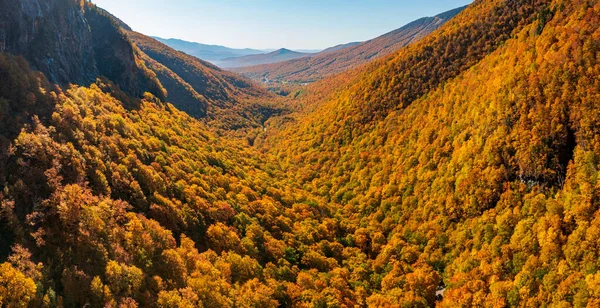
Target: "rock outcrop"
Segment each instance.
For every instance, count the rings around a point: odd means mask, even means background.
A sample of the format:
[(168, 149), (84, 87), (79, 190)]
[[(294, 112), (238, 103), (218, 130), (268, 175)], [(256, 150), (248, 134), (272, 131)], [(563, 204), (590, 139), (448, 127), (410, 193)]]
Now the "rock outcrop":
[(92, 82), (98, 74), (97, 68), (93, 53), (88, 52), (92, 49), (92, 36), (87, 22), (84, 17), (83, 8), (72, 0), (0, 0), (0, 51), (18, 55), (23, 55), (33, 68), (43, 72), (51, 82), (63, 84), (73, 83), (82, 84)]
[(75, 0), (0, 0), (0, 52), (21, 55), (27, 60), (33, 69), (43, 72), (51, 82), (63, 85), (73, 84), (88, 85), (103, 75), (113, 81), (127, 94), (138, 97), (145, 92), (150, 92), (162, 98), (164, 93), (155, 75), (136, 59), (135, 48), (123, 33), (118, 20), (114, 20), (112, 16), (88, 2)]

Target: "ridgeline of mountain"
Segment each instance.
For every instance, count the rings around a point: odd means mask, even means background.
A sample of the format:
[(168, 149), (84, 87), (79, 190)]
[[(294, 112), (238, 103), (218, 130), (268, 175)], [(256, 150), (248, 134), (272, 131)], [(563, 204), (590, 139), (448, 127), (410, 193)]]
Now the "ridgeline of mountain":
[(314, 82), (328, 76), (342, 72), (382, 57), (397, 51), (401, 48), (417, 41), (435, 30), (462, 11), (464, 6), (432, 17), (425, 17), (410, 23), (398, 29), (366, 42), (358, 43), (351, 43), (345, 48), (333, 47), (333, 50), (327, 49), (315, 55), (272, 64), (236, 68), (235, 71), (258, 81), (304, 83)]
[(220, 61), (225, 59), (266, 53), (264, 52), (266, 51), (247, 48), (243, 49), (236, 49), (218, 45), (210, 45), (187, 41), (179, 39), (174, 39), (172, 38), (168, 39), (157, 37), (151, 37), (176, 50), (187, 53), (187, 54), (218, 65)]
[(248, 127), (257, 127), (269, 117), (282, 112), (282, 107), (275, 104), (275, 98), (260, 87), (256, 86), (252, 81), (233, 73), (222, 70), (214, 65), (182, 52), (173, 49), (157, 40), (135, 32), (126, 32), (131, 41), (138, 47), (143, 55), (142, 58), (156, 75), (167, 91), (167, 100), (180, 110), (198, 118), (206, 117), (218, 127), (228, 129), (238, 129)]
[[(600, 127), (596, 124), (600, 111), (600, 2), (575, 0), (519, 1), (490, 0), (475, 2), (435, 32), (394, 55), (378, 61), (355, 73), (360, 76), (327, 94), (312, 108), (301, 114), (271, 122), (264, 146), (299, 186), (340, 205), (344, 224), (357, 227), (339, 233), (349, 233), (372, 263), (370, 278), (380, 277), (380, 290), (368, 298), (367, 305), (375, 307), (486, 307), (596, 306), (600, 304), (599, 281), (600, 182), (598, 178), (600, 167)], [(337, 81), (326, 79), (305, 90), (306, 96), (297, 98), (297, 104), (302, 105), (315, 99), (313, 92)]]
[(348, 48), (356, 46), (364, 42), (350, 42), (352, 43), (341, 44), (331, 47), (325, 49), (319, 52), (318, 54), (321, 55), (329, 53), (334, 52)]
[(298, 52), (283, 48), (267, 53), (226, 59), (219, 62), (219, 66), (227, 69), (244, 67), (251, 66), (274, 63), (310, 56), (312, 54), (308, 53)]
[[(268, 119), (260, 136), (250, 143), (219, 132), (146, 91), (140, 98), (120, 90), (124, 75), (105, 76), (89, 85), (58, 86), (50, 77), (87, 77), (80, 69), (60, 74), (60, 70), (84, 63), (78, 50), (58, 50), (56, 40), (87, 33), (78, 23), (87, 24), (97, 42), (81, 39), (82, 47), (108, 67), (122, 67), (122, 41), (130, 41), (138, 68), (157, 75), (162, 84), (176, 83), (192, 97), (202, 95), (194, 88), (213, 81), (205, 90), (217, 99), (205, 98), (209, 119), (212, 106), (246, 106), (235, 97), (249, 95), (255, 101), (252, 85), (140, 34), (122, 31), (119, 37), (100, 15), (76, 15), (82, 2), (62, 0), (24, 0), (25, 12), (43, 12), (42, 25), (52, 18), (67, 29), (55, 27), (40, 37), (36, 26), (16, 18), (4, 40), (14, 52), (0, 54), (0, 307), (572, 307), (600, 307), (600, 14), (600, 2), (584, 0), (477, 0), (434, 32), (391, 55), (311, 85), (286, 99), (298, 108), (296, 113)], [(73, 55), (74, 64), (49, 62), (44, 71), (31, 70), (35, 59), (26, 43), (17, 49), (15, 41), (27, 42), (31, 35), (43, 38), (45, 55)], [(24, 11), (12, 6), (15, 11), (2, 11), (5, 18)], [(59, 23), (64, 12), (79, 17)], [(48, 5), (48, 9), (28, 9), (31, 4)]]

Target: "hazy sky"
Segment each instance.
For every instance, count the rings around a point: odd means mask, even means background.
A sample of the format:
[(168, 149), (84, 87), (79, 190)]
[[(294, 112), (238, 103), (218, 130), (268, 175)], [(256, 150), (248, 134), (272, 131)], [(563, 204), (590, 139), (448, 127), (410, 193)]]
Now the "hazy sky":
[(147, 35), (181, 39), (208, 44), (213, 44), (236, 48), (274, 49), (283, 47), (293, 49), (320, 49), (343, 43), (368, 40), (400, 27), (413, 20), (426, 16), (431, 16), (473, 2), (469, 0), (277, 0), (93, 0), (93, 2), (117, 16), (137, 31)]

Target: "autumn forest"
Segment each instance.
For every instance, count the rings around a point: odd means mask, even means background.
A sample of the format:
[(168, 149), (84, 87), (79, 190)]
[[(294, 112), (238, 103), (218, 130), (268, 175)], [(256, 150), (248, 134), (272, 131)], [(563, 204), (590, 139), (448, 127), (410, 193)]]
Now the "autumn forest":
[(466, 7), (415, 22), (377, 39), (298, 59), (228, 71), (136, 31), (104, 9), (84, 0), (0, 0), (0, 307), (600, 307), (600, 1), (590, 0), (476, 0)]

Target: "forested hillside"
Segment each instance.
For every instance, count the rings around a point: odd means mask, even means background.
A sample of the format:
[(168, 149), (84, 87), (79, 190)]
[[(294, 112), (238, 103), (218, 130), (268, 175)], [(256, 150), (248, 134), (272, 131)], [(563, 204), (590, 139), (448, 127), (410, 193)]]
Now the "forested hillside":
[[(438, 282), (445, 291), (440, 306), (542, 306), (552, 303), (559, 306), (598, 306), (598, 202), (598, 129), (600, 54), (600, 4), (587, 1), (540, 1), (528, 4), (500, 1), (477, 1), (462, 14), (421, 43), (386, 61), (349, 88), (320, 103), (316, 110), (287, 123), (282, 132), (271, 131), (269, 152), (282, 161), (281, 165), (306, 189), (344, 206), (342, 212), (348, 223), (359, 227), (351, 231), (354, 238), (363, 237), (363, 252), (373, 260), (371, 269), (380, 275), (377, 285), (382, 288), (367, 300), (371, 306), (411, 305), (420, 294), (433, 294)], [(438, 40), (458, 43), (446, 45), (460, 58), (449, 59), (433, 44)], [(505, 20), (509, 26), (503, 29), (498, 22)], [(486, 23), (498, 32), (485, 30)]]
[[(0, 306), (15, 307), (328, 307), (594, 307), (600, 305), (600, 184), (597, 177), (600, 166), (600, 3), (584, 0), (544, 0), (526, 1), (478, 0), (430, 35), (388, 57), (331, 79), (326, 79), (289, 98), (295, 113), (267, 119), (264, 131), (254, 144), (221, 133), (217, 123), (239, 123), (227, 116), (246, 106), (240, 98), (253, 97), (254, 86), (240, 79), (133, 32), (122, 32), (122, 42), (130, 42), (137, 67), (168, 91), (136, 95), (120, 85), (127, 79), (100, 75), (88, 84), (65, 85), (22, 53), (0, 53)], [(206, 118), (197, 119), (168, 101), (183, 96), (205, 104)], [(98, 29), (96, 45), (109, 41), (119, 23), (114, 21)], [(86, 8), (79, 1), (59, 0), (51, 2), (72, 13)], [(90, 46), (103, 61), (121, 63), (114, 53)], [(98, 14), (82, 21), (91, 25), (94, 17), (110, 15), (99, 9)]]
[(141, 58), (156, 75), (166, 90), (166, 99), (179, 109), (197, 118), (206, 118), (212, 126), (232, 130), (246, 128), (259, 127), (270, 116), (283, 113), (286, 109), (276, 97), (245, 78), (223, 70), (209, 63), (175, 50), (153, 39), (142, 34), (126, 30), (127, 35), (140, 50)]

